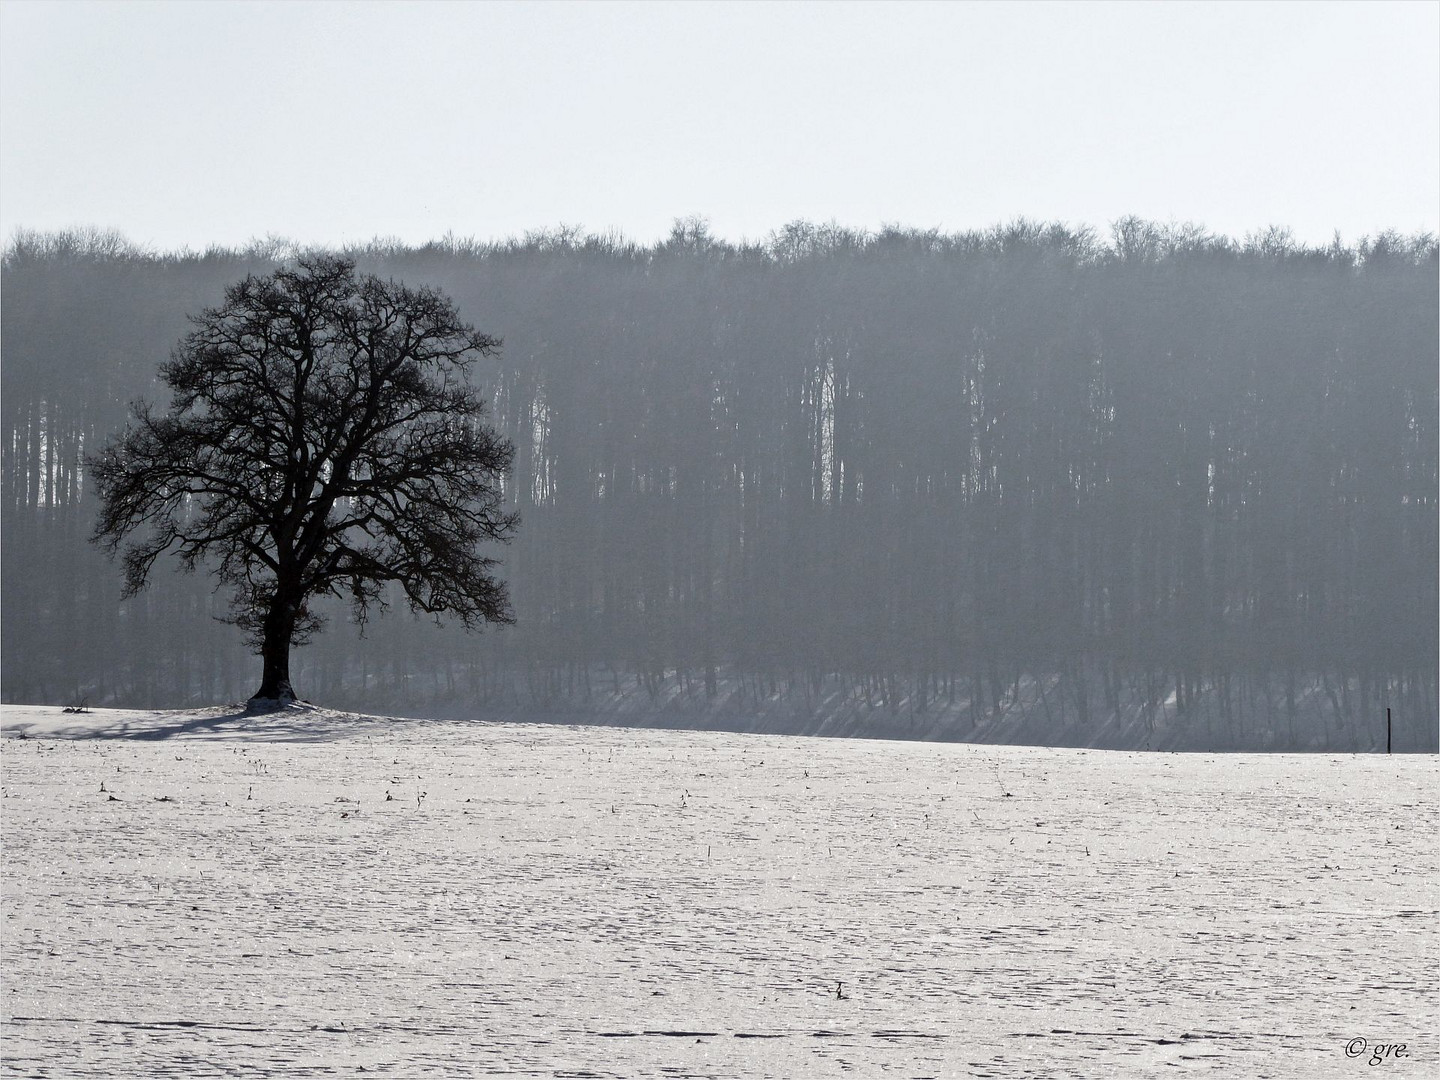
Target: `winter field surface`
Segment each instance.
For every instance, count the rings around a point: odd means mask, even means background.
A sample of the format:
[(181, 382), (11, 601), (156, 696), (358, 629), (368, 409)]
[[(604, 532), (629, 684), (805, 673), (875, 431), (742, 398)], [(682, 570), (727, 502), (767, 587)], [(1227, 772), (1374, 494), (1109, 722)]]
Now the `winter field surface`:
[(1440, 760), (1433, 756), (1177, 755), (560, 726), (391, 720), (296, 708), (278, 714), (89, 712), (3, 707), (3, 1075), (9, 1077), (424, 1076), (676, 1077), (1169, 1075), (1187, 1070), (1237, 1076), (1440, 1075)]

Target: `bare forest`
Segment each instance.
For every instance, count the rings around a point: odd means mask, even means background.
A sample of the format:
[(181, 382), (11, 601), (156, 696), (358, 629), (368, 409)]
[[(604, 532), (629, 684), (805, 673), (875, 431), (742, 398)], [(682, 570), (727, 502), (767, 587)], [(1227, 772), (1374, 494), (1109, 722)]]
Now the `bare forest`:
[[(1385, 750), (1389, 709), (1396, 751), (1437, 748), (1437, 248), (1434, 238), (1384, 235), (1351, 246), (1301, 247), (1280, 230), (1238, 241), (1130, 218), (1105, 235), (1025, 222), (968, 234), (790, 225), (757, 245), (727, 245), (690, 220), (654, 248), (562, 228), (503, 244), (371, 245), (346, 252), (366, 273), (445, 290), (466, 320), (504, 344), (472, 369), (492, 423), (516, 448), (503, 493), (522, 526), (498, 557), (517, 623), (478, 635), (416, 619), (401, 606), (358, 631), (341, 605), (291, 664), (297, 693), (330, 706), (434, 715), (584, 719), (790, 732), (1209, 749)], [(297, 254), (279, 242), (203, 253), (147, 253), (108, 233), (20, 234), (3, 261), (3, 700), (162, 708), (239, 700), (257, 675), (210, 576), (158, 566), (149, 589), (122, 602), (122, 574), (89, 543), (97, 505), (83, 462), (125, 423), (133, 399), (164, 400), (155, 372), (198, 313), (246, 274), (270, 273)]]

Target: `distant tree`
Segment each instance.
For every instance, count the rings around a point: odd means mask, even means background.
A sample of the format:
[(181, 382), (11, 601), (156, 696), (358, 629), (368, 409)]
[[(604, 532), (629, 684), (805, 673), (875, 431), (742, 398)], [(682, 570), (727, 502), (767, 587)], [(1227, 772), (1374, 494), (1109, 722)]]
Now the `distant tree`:
[(263, 677), (255, 699), (293, 700), (288, 653), (321, 623), (307, 603), (319, 595), (348, 596), (361, 622), (393, 582), (415, 612), (452, 615), (468, 628), (512, 620), (506, 588), (491, 575), (496, 562), (476, 551), (482, 542), (508, 540), (518, 519), (502, 510), (501, 477), (512, 461), (512, 445), (482, 422), (484, 404), (466, 378), (473, 359), (493, 352), (500, 342), (463, 323), (446, 295), (356, 273), (353, 260), (323, 255), (228, 287), (222, 306), (202, 313), (159, 371), (174, 397), (164, 414), (138, 401), (134, 421), (89, 461), (102, 503), (93, 538), (113, 554), (124, 547), (125, 593), (143, 589), (156, 558), (173, 551), (188, 570), (209, 559), (221, 581), (234, 589), (233, 616), (263, 657)]

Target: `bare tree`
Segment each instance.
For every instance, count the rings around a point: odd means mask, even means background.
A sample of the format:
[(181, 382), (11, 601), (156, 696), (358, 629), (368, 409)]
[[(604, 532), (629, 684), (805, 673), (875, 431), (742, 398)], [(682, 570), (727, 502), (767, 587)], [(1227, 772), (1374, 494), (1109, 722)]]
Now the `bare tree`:
[(288, 653), (321, 623), (307, 602), (321, 595), (348, 596), (361, 622), (393, 582), (414, 611), (455, 616), (468, 628), (512, 620), (505, 586), (493, 577), (495, 562), (476, 551), (482, 542), (508, 540), (518, 519), (502, 510), (501, 477), (513, 458), (511, 445), (481, 421), (484, 404), (466, 378), (473, 359), (493, 352), (500, 343), (461, 321), (453, 303), (441, 293), (357, 274), (349, 259), (323, 256), (230, 286), (220, 307), (201, 313), (160, 371), (174, 398), (164, 414), (139, 401), (134, 421), (89, 462), (103, 502), (93, 538), (113, 554), (124, 545), (125, 594), (139, 592), (158, 556), (173, 551), (188, 570), (207, 560), (234, 591), (233, 615), (263, 657), (263, 677), (255, 699), (293, 700)]

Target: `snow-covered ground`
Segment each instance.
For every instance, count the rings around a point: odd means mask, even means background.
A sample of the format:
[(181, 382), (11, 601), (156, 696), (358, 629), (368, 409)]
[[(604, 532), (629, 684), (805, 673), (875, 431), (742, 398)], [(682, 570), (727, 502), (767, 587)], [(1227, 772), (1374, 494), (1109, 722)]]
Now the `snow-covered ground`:
[[(1177, 1067), (1237, 1076), (1440, 1075), (1440, 758), (1417, 756), (1173, 755), (579, 727), (388, 720), (297, 708), (282, 714), (92, 712), (3, 707), (3, 1074), (52, 1077), (355, 1076), (832, 1076), (1170, 1075)], [(1399, 1044), (1407, 1055), (1370, 1066), (1376, 1044)]]

